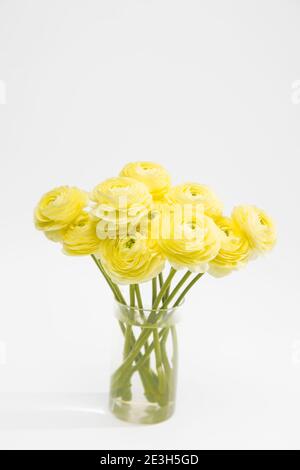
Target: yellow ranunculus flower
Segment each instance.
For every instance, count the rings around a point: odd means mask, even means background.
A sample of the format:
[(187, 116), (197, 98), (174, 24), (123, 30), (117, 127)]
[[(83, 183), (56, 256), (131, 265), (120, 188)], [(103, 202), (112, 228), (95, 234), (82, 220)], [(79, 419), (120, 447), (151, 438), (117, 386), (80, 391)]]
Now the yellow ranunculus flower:
[(205, 214), (209, 216), (214, 218), (220, 216), (222, 212), (223, 205), (214, 193), (210, 188), (204, 185), (196, 183), (185, 183), (171, 188), (165, 197), (166, 201), (170, 204), (192, 205), (194, 207), (201, 205)]
[(276, 242), (276, 229), (273, 220), (262, 210), (252, 205), (244, 205), (242, 206), (238, 206), (233, 209), (232, 216), (232, 220), (247, 239), (252, 250), (257, 253), (262, 253), (271, 250), (274, 246)]
[(122, 236), (125, 236), (128, 224), (137, 224), (148, 212), (152, 205), (152, 197), (146, 185), (132, 178), (122, 177), (115, 177), (107, 180), (97, 186), (91, 193), (91, 199), (96, 203), (92, 211), (92, 215), (98, 219), (97, 232), (99, 238), (106, 238), (108, 233), (119, 235), (120, 230), (123, 230)]
[(95, 187), (91, 194), (91, 199), (99, 204), (105, 204), (116, 209), (122, 208), (126, 203), (125, 207), (130, 207), (136, 205), (144, 204), (146, 206), (151, 206), (152, 198), (146, 185), (132, 178), (119, 176), (121, 177), (114, 177), (106, 180)]
[(171, 179), (169, 173), (159, 164), (151, 162), (134, 162), (128, 164), (124, 167), (120, 173), (120, 176), (130, 177), (135, 179), (145, 184), (148, 188), (154, 200), (161, 200), (166, 193), (169, 189), (171, 184)]
[(231, 219), (227, 217), (221, 217), (215, 221), (224, 234), (221, 244), (220, 250), (215, 258), (210, 263), (209, 273), (216, 277), (221, 277), (229, 274), (232, 270), (237, 269), (245, 265), (249, 259), (250, 253), (250, 247), (248, 241), (239, 229), (235, 225)]
[(193, 272), (205, 272), (208, 270), (210, 261), (215, 258), (220, 249), (222, 237), (222, 232), (211, 218), (205, 215), (201, 217), (187, 216), (183, 215), (180, 219), (175, 214), (171, 217), (170, 228), (170, 232), (169, 237), (164, 229), (158, 242), (161, 250), (172, 266), (176, 269), (187, 269)]
[(87, 193), (75, 187), (61, 186), (48, 192), (42, 197), (37, 206), (34, 213), (34, 217), (35, 225), (38, 230), (43, 230), (50, 239), (56, 241), (60, 240), (66, 228), (78, 215), (87, 204), (88, 200)]
[(163, 270), (165, 262), (165, 258), (160, 252), (156, 243), (145, 238), (139, 234), (134, 235), (136, 236), (113, 240), (107, 239), (102, 242), (100, 253), (101, 261), (105, 269), (114, 282), (121, 284), (133, 284), (143, 282), (150, 280), (159, 274)]
[(88, 213), (83, 211), (68, 227), (65, 232), (63, 236), (63, 250), (65, 254), (72, 255), (88, 255), (97, 253), (100, 247), (101, 242), (96, 234), (96, 222), (92, 219)]

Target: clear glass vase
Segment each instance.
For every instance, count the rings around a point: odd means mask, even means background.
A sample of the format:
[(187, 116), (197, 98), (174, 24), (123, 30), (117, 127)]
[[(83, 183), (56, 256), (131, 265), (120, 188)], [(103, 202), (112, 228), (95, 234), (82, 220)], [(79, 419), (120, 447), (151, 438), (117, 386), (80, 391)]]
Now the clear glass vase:
[(175, 405), (178, 362), (178, 353), (176, 327), (179, 318), (181, 306), (174, 308), (153, 310), (126, 306), (116, 302), (115, 311), (118, 323), (118, 330), (113, 342), (114, 352), (113, 360), (114, 366), (110, 388), (110, 409), (115, 416), (128, 422), (144, 424), (152, 424), (166, 420), (174, 413)]

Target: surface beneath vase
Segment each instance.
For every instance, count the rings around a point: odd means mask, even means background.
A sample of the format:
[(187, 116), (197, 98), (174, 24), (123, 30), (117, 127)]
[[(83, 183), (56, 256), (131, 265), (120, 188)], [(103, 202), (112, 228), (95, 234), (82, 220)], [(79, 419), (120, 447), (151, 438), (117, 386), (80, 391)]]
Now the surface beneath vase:
[(110, 398), (109, 407), (112, 413), (119, 419), (130, 423), (139, 424), (154, 424), (159, 423), (165, 421), (170, 418), (173, 414), (175, 409), (175, 402), (173, 401), (164, 406), (160, 406), (157, 404), (148, 403), (144, 401), (125, 401), (118, 397), (119, 398)]

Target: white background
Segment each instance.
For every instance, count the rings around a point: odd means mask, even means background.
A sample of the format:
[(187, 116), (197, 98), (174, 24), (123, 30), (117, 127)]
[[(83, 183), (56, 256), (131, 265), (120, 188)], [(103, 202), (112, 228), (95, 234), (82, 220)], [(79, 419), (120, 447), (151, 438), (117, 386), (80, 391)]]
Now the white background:
[[(0, 79), (7, 98), (0, 102), (1, 213), (0, 420), (0, 448), (153, 448), (186, 449), (245, 448), (300, 448), (299, 424), (300, 410), (299, 216), (299, 148), (300, 96), (296, 95), (300, 71), (300, 1), (285, 1), (97, 0), (0, 0)], [(111, 296), (90, 259), (64, 257), (59, 248), (33, 229), (32, 211), (42, 193), (63, 183), (89, 189), (105, 178), (116, 175), (125, 163), (136, 160), (153, 160), (164, 164), (172, 174), (174, 183), (193, 180), (210, 185), (224, 201), (227, 213), (237, 203), (255, 203), (272, 215), (278, 224), (279, 240), (274, 253), (249, 265), (247, 269), (224, 279), (203, 278), (187, 300), (179, 332), (181, 361), (177, 413), (169, 422), (150, 427), (129, 426), (111, 417), (106, 408), (113, 320)]]

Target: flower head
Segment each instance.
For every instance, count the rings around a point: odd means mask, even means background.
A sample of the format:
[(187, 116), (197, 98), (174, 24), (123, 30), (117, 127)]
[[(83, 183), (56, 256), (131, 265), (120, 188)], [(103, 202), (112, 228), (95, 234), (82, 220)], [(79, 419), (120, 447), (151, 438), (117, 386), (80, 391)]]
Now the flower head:
[(148, 188), (154, 200), (161, 200), (166, 193), (169, 189), (171, 184), (171, 180), (170, 176), (164, 167), (156, 163), (150, 162), (135, 162), (127, 164), (120, 173), (120, 176), (130, 177), (135, 179), (145, 184)]
[(201, 205), (205, 214), (209, 216), (214, 218), (220, 216), (222, 212), (223, 206), (221, 202), (210, 188), (204, 185), (196, 183), (185, 183), (171, 188), (165, 197), (166, 201), (170, 204), (190, 205), (194, 207)]
[(232, 270), (237, 269), (243, 266), (248, 262), (250, 255), (250, 247), (248, 241), (240, 230), (235, 225), (231, 219), (227, 217), (221, 217), (215, 221), (218, 226), (222, 231), (224, 235), (222, 236), (221, 247), (217, 255), (210, 263), (209, 273), (216, 277), (221, 277), (229, 274)]
[(171, 216), (170, 231), (169, 237), (166, 236), (166, 232), (163, 229), (162, 236), (158, 241), (161, 251), (165, 255), (172, 266), (176, 269), (181, 269), (185, 268), (195, 272), (206, 272), (209, 267), (209, 262), (216, 257), (221, 245), (222, 234), (220, 230), (211, 218), (205, 215), (201, 217), (189, 216), (182, 215), (178, 217), (176, 213)]
[(36, 228), (45, 232), (47, 236), (55, 241), (61, 239), (61, 236), (66, 228), (78, 215), (87, 204), (88, 200), (87, 193), (75, 187), (61, 186), (48, 192), (42, 197), (37, 206), (34, 213), (34, 219)]
[(101, 246), (100, 256), (103, 266), (114, 282), (122, 284), (133, 284), (147, 281), (158, 275), (164, 269), (165, 259), (160, 252), (156, 243), (145, 238), (140, 234), (136, 234), (135, 236), (113, 240), (108, 239), (104, 240)]
[(63, 249), (65, 254), (72, 255), (88, 255), (97, 253), (100, 247), (101, 242), (96, 234), (96, 222), (92, 219), (88, 213), (83, 211), (69, 226), (63, 236)]
[(100, 238), (106, 238), (108, 232), (112, 231), (115, 235), (119, 235), (121, 230), (126, 236), (128, 224), (137, 224), (148, 212), (152, 204), (152, 197), (147, 188), (144, 184), (131, 178), (121, 177), (115, 177), (107, 180), (97, 186), (91, 193), (91, 199), (96, 203), (91, 212), (94, 217), (98, 219), (97, 233)]
[(248, 241), (252, 250), (257, 253), (262, 253), (271, 250), (274, 246), (276, 242), (276, 229), (273, 220), (262, 210), (252, 205), (244, 205), (242, 206), (238, 206), (233, 209), (232, 215), (232, 219), (234, 223)]

